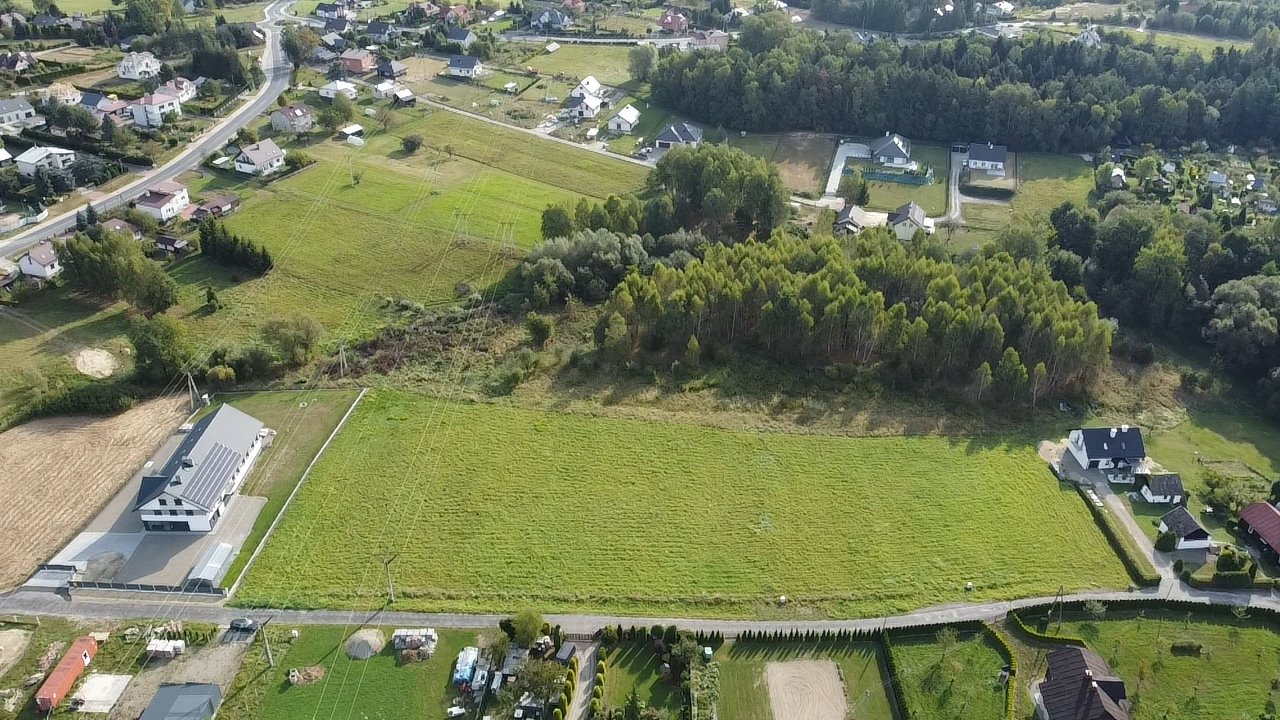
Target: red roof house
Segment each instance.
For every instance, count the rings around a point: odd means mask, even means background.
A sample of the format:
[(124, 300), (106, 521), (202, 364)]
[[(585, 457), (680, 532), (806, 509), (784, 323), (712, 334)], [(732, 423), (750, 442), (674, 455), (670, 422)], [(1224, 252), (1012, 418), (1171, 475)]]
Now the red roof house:
[(1240, 514), (1240, 529), (1247, 535), (1255, 539), (1261, 544), (1264, 551), (1269, 551), (1274, 558), (1276, 553), (1280, 552), (1280, 510), (1268, 502), (1256, 502), (1243, 509)]
[(35, 702), (40, 711), (48, 713), (55, 709), (71, 690), (98, 651), (98, 645), (93, 638), (87, 636), (76, 639), (37, 692)]

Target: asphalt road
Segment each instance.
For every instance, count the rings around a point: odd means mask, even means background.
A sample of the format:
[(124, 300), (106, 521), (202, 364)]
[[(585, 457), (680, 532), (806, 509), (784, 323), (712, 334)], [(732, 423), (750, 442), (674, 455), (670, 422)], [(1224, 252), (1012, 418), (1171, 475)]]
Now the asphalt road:
[[(258, 23), (266, 36), (266, 45), (260, 60), (266, 81), (246, 103), (215, 125), (168, 163), (141, 175), (134, 181), (94, 204), (98, 210), (109, 210), (122, 205), (142, 194), (145, 189), (155, 183), (173, 179), (198, 165), (208, 155), (228, 142), (241, 129), (266, 110), (289, 85), (290, 66), (281, 49), (279, 22), (287, 17), (285, 10), (295, 0), (279, 0), (266, 7), (264, 21)], [(75, 211), (52, 217), (19, 233), (0, 241), (0, 258), (18, 254), (41, 241), (62, 233), (75, 226)]]

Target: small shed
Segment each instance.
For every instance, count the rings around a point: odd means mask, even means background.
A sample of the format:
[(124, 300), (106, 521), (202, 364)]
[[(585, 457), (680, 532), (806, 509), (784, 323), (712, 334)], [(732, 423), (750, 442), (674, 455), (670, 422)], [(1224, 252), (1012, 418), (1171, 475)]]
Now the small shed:
[(361, 125), (353, 123), (339, 129), (337, 133), (344, 138), (357, 137), (363, 137), (364, 129)]
[(406, 649), (425, 650), (429, 656), (434, 653), (435, 647), (438, 641), (438, 636), (434, 628), (403, 628), (394, 630), (392, 638), (393, 647), (398, 651)]
[(226, 543), (219, 543), (207, 549), (201, 556), (188, 576), (186, 582), (187, 588), (214, 588), (221, 582), (231, 561), (235, 557), (233, 545)]
[(564, 642), (556, 654), (556, 661), (563, 665), (569, 665), (572, 659), (577, 654), (577, 649), (574, 643)]

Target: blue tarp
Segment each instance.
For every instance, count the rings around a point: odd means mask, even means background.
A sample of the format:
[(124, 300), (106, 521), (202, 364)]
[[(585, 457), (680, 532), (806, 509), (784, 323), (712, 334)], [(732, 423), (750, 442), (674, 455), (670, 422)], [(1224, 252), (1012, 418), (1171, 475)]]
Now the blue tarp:
[(472, 679), (476, 663), (479, 656), (479, 650), (475, 647), (465, 647), (459, 653), (456, 661), (452, 680), (454, 684), (459, 685), (469, 683)]

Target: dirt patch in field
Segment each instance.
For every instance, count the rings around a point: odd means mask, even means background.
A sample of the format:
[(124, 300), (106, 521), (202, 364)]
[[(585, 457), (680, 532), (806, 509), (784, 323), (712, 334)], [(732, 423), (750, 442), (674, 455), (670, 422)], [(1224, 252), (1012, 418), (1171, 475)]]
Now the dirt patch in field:
[(4, 676), (15, 663), (23, 656), (30, 641), (32, 632), (18, 629), (0, 630), (0, 677)]
[(113, 418), (70, 417), (35, 420), (0, 434), (0, 467), (7, 469), (0, 476), (0, 536), (7, 540), (0, 549), (0, 591), (21, 584), (37, 567), (71, 539), (132, 476), (186, 415), (185, 398), (151, 400)]
[(326, 668), (322, 666), (311, 666), (296, 669), (296, 673), (292, 670), (289, 677), (293, 685), (307, 685), (318, 681), (324, 678), (326, 672)]
[(847, 709), (847, 701), (838, 668), (834, 662), (828, 661), (805, 660), (779, 663), (770, 663), (764, 668), (774, 720), (845, 720)]
[(213, 683), (219, 685), (225, 697), (250, 645), (243, 643), (229, 643), (202, 648), (171, 660), (149, 660), (143, 670), (136, 675), (110, 713), (110, 720), (133, 720), (139, 717), (161, 685), (167, 683)]
[(73, 362), (77, 371), (87, 376), (99, 379), (110, 377), (119, 367), (119, 361), (109, 352), (104, 350), (92, 348), (85, 348), (74, 355)]
[(58, 661), (66, 647), (67, 643), (62, 641), (55, 641), (47, 646), (45, 652), (40, 658), (37, 664), (37, 671), (40, 673), (47, 673), (54, 665)]

